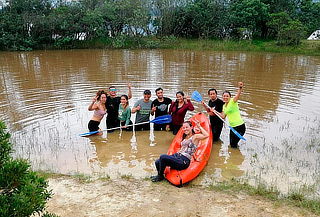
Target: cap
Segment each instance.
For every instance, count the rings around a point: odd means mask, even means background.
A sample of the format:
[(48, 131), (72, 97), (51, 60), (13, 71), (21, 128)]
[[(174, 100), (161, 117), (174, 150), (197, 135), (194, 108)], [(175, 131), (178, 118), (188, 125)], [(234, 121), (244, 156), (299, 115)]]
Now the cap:
[(151, 91), (150, 90), (146, 90), (142, 93), (145, 95), (151, 95)]

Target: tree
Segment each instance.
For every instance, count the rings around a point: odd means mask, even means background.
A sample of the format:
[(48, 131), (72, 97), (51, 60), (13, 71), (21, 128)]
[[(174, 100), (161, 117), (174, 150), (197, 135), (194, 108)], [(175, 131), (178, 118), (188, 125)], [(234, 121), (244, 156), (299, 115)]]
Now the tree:
[(303, 24), (306, 28), (306, 31), (308, 35), (309, 35), (316, 30), (318, 30), (320, 27), (320, 2), (314, 2), (311, 0), (302, 0), (300, 5), (300, 9), (298, 13), (297, 19), (299, 19)]
[(265, 38), (267, 35), (267, 23), (269, 14), (268, 11), (269, 6), (264, 3), (260, 0), (242, 0), (240, 1), (232, 1), (230, 8), (230, 17), (233, 29), (236, 30), (239, 28), (246, 28), (250, 31), (252, 31), (253, 35), (257, 37), (261, 37)]
[(278, 34), (279, 34), (278, 39), (278, 44), (281, 45), (292, 45), (296, 46), (300, 44), (301, 43), (301, 39), (305, 36), (305, 28), (302, 23), (298, 20), (290, 20), (287, 25), (283, 25)]
[(4, 123), (0, 120), (0, 215), (3, 216), (19, 217), (30, 216), (33, 214), (43, 212), (45, 208), (46, 201), (51, 197), (51, 191), (47, 191), (48, 184), (45, 179), (40, 177), (34, 172), (30, 170), (30, 166), (27, 161), (20, 159), (13, 159), (10, 155), (12, 152), (12, 144), (9, 142), (10, 134), (5, 131), (6, 128)]

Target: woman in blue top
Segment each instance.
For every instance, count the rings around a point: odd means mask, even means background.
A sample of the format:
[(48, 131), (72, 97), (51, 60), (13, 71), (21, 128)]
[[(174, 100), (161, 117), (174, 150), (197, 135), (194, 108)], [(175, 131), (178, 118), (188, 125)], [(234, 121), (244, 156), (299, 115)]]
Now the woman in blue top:
[(122, 95), (120, 99), (120, 103), (118, 113), (118, 120), (119, 118), (121, 128), (125, 128), (128, 131), (132, 130), (132, 127), (128, 127), (128, 125), (132, 125), (132, 123), (130, 119), (131, 117), (131, 108), (129, 107), (129, 103), (128, 101), (129, 99), (127, 95)]

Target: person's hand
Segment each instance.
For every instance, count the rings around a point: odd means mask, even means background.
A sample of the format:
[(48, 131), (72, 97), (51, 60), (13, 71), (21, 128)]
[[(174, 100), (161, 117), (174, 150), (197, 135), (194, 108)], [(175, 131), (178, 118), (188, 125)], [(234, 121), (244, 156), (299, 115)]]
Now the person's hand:
[(126, 124), (125, 126), (121, 126), (122, 129), (124, 129), (128, 127)]
[(132, 86), (131, 83), (128, 83), (127, 85), (130, 90)]
[(137, 111), (141, 110), (141, 108), (140, 103), (136, 108)]
[(207, 113), (211, 116), (215, 116), (215, 113), (211, 111), (210, 111)]
[(238, 86), (240, 89), (243, 88), (244, 85), (243, 82), (238, 82)]
[(216, 115), (217, 110), (216, 112), (215, 107), (211, 107), (213, 108), (210, 108), (210, 114), (211, 112), (213, 116)]
[(155, 105), (153, 108), (152, 106), (152, 112), (155, 112), (157, 108)]
[(191, 100), (191, 97), (189, 96), (185, 96), (184, 98), (184, 102), (187, 103), (189, 103), (187, 102)]
[(97, 94), (96, 96), (92, 98), (92, 103), (95, 103), (97, 101), (98, 97)]
[(195, 123), (198, 128), (200, 129), (201, 126), (199, 121), (198, 120), (194, 120)]

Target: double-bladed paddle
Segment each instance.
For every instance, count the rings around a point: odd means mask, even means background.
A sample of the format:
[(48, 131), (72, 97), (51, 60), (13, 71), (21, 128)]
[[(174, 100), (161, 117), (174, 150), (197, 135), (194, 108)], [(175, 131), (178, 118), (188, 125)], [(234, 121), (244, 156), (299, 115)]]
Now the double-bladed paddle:
[[(160, 116), (150, 121), (140, 123), (129, 125), (126, 126), (130, 127), (128, 126), (133, 126), (140, 125), (148, 123), (161, 124), (169, 123), (173, 120), (172, 119), (171, 115), (162, 115), (164, 116)], [(107, 129), (105, 129), (101, 131), (93, 131), (85, 133), (79, 134), (79, 136), (88, 136), (96, 134), (100, 132), (106, 131), (113, 130), (121, 128), (120, 126), (118, 127)]]
[[(247, 140), (232, 127), (214, 110), (212, 111), (231, 129), (229, 130), (232, 130), (235, 135), (236, 135), (241, 139), (245, 141)], [(191, 98), (198, 102), (202, 102), (202, 100), (203, 100), (201, 95), (198, 91), (194, 91), (192, 94)], [(210, 108), (207, 104), (206, 107), (210, 109)]]

